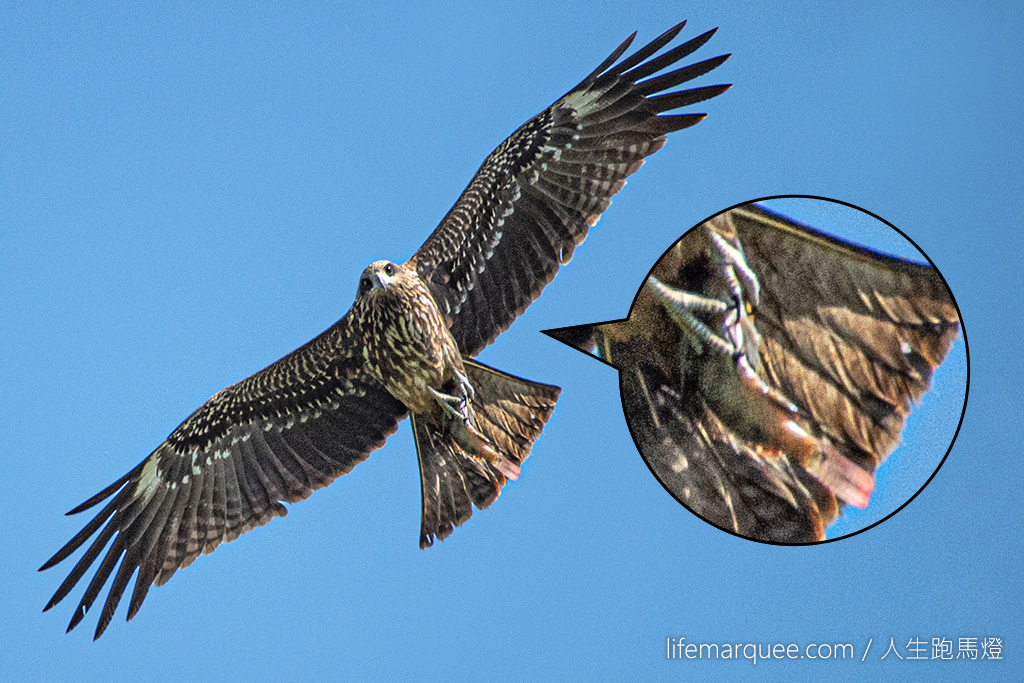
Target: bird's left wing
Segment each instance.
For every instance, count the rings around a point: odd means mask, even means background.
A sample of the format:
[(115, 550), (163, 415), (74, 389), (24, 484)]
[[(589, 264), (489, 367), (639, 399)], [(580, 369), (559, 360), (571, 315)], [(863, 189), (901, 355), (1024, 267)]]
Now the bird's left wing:
[(199, 557), (288, 511), (279, 501), (298, 502), (349, 471), (383, 443), (406, 413), (405, 407), (364, 372), (359, 331), (350, 314), (320, 336), (265, 369), (215, 394), (189, 417), (145, 460), (110, 486), (67, 513), (75, 514), (110, 499), (97, 515), (40, 569), (47, 569), (65, 559), (99, 532), (46, 607), (51, 608), (66, 596), (110, 544), (68, 626), (69, 631), (81, 621), (111, 575), (115, 576), (96, 630), (96, 639), (104, 632), (133, 574), (138, 571), (127, 619), (135, 616), (152, 584), (163, 585), (178, 568), (186, 567)]
[(464, 355), (475, 356), (522, 313), (554, 277), (560, 265), (566, 264), (627, 178), (641, 166), (645, 157), (663, 147), (668, 133), (697, 124), (706, 116), (700, 113), (665, 115), (668, 111), (716, 97), (730, 86), (716, 85), (674, 92), (663, 92), (715, 69), (728, 58), (728, 54), (659, 74), (702, 46), (714, 34), (712, 30), (653, 57), (679, 34), (685, 21), (616, 65), (636, 35), (630, 37), (579, 85), (517, 130), (488, 156), (458, 201), (408, 263), (430, 287), (442, 311), (450, 318), (452, 335)]

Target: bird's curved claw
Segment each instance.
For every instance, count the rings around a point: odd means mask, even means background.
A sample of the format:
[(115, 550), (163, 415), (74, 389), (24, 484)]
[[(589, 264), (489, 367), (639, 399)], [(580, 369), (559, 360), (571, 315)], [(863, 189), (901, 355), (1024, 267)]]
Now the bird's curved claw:
[(708, 228), (709, 237), (717, 253), (717, 259), (737, 306), (742, 306), (745, 293), (748, 297), (751, 304), (756, 307), (760, 304), (760, 284), (756, 274), (747, 263), (741, 245), (733, 245), (712, 229)]
[(452, 418), (458, 418), (464, 420), (468, 420), (468, 413), (466, 409), (468, 406), (466, 399), (455, 396), (438, 391), (429, 386), (428, 389), (434, 397), (439, 405), (448, 416)]

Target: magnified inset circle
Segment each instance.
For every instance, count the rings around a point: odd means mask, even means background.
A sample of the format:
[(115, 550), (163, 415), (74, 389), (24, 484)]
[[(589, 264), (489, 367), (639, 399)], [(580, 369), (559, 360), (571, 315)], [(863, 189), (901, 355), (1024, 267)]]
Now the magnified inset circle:
[(878, 524), (906, 505), (932, 479), (951, 448), (965, 410), (968, 378), (967, 347), (958, 307), (942, 275), (904, 234), (874, 215), (842, 202), (810, 197), (778, 197), (732, 207), (688, 231), (665, 252), (642, 283), (627, 319), (553, 331), (553, 336), (593, 354), (619, 369), (624, 412), (635, 443), (651, 470), (668, 491), (694, 513), (715, 526), (748, 539), (772, 543), (812, 543), (844, 537)]

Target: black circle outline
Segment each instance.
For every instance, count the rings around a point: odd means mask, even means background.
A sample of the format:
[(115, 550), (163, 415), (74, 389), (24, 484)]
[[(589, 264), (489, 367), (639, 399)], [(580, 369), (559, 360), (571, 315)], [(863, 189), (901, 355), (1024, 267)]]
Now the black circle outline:
[(643, 286), (656, 267), (678, 241), (707, 221), (735, 208), (777, 199), (809, 199), (839, 204), (868, 215), (892, 229), (909, 242), (937, 273), (950, 296), (958, 315), (965, 350), (966, 364), (966, 376), (964, 401), (957, 427), (946, 451), (938, 465), (922, 486), (897, 508), (884, 517), (860, 529), (838, 537), (802, 543), (774, 541), (745, 536), (733, 530), (716, 525), (695, 512), (668, 488), (652, 467), (640, 447), (624, 402), (623, 384), (626, 374), (619, 369), (620, 402), (629, 433), (642, 460), (662, 487), (689, 512), (708, 525), (741, 539), (769, 545), (802, 547), (821, 545), (850, 538), (873, 528), (885, 522), (907, 507), (932, 481), (945, 463), (955, 444), (966, 415), (970, 385), (970, 357), (968, 341), (962, 313), (954, 294), (945, 278), (928, 255), (905, 233), (887, 220), (870, 211), (846, 201), (816, 195), (790, 194), (767, 196), (735, 204), (708, 217), (687, 230), (662, 253), (642, 280), (625, 320), (631, 316)]

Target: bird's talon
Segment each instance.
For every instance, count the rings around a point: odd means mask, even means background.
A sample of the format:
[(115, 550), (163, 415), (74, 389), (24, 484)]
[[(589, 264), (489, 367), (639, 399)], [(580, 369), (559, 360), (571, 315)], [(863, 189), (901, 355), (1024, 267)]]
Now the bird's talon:
[(468, 421), (468, 416), (467, 405), (465, 399), (440, 392), (428, 386), (429, 391), (430, 391), (443, 411), (452, 418), (456, 418)]

